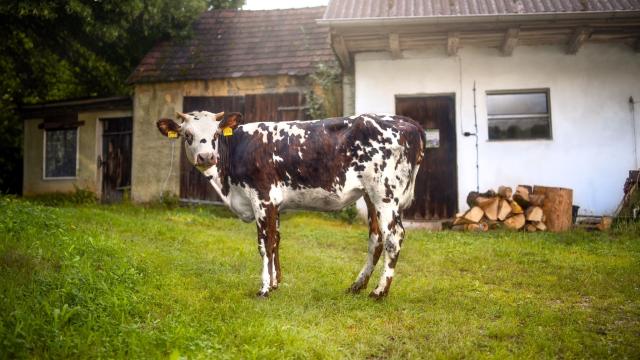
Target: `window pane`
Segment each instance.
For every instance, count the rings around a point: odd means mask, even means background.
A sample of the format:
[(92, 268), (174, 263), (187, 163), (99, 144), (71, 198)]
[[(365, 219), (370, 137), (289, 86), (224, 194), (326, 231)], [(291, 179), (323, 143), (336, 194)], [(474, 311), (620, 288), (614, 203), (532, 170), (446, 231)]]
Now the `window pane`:
[(76, 177), (76, 171), (77, 129), (67, 129), (63, 130), (46, 130), (45, 165), (45, 177)]
[(514, 139), (524, 139), (549, 138), (551, 137), (548, 117), (534, 117), (536, 118), (498, 119), (489, 119), (489, 139), (493, 140)]
[(527, 93), (505, 94), (491, 94), (487, 95), (487, 110), (489, 115), (504, 115), (527, 114), (548, 114), (547, 101), (547, 95), (544, 91), (539, 93)]

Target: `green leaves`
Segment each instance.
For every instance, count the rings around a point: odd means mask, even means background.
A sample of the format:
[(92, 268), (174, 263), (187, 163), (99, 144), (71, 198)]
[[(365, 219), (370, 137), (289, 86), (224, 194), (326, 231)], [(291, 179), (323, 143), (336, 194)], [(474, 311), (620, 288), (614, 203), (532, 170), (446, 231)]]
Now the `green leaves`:
[(171, 37), (188, 35), (191, 23), (204, 11), (215, 8), (232, 8), (242, 6), (243, 0), (125, 0), (103, 1), (74, 0), (66, 1), (44, 0), (27, 1), (6, 1), (0, 3), (0, 35), (3, 40), (0, 44), (0, 151), (0, 165), (4, 171), (0, 176), (0, 192), (19, 192), (22, 180), (16, 174), (21, 174), (21, 122), (16, 110), (21, 105), (75, 98), (122, 95), (131, 94), (131, 89), (125, 81), (147, 52), (160, 40)]

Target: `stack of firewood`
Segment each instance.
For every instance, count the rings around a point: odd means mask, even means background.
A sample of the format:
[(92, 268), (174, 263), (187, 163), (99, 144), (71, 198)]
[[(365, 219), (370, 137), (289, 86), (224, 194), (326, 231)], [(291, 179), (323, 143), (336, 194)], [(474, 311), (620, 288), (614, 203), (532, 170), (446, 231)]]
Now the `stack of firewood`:
[(456, 230), (479, 231), (485, 231), (502, 227), (515, 230), (523, 229), (530, 232), (547, 230), (545, 223), (545, 216), (542, 208), (545, 198), (545, 194), (533, 194), (531, 186), (519, 185), (513, 193), (512, 187), (500, 186), (497, 192), (490, 190), (484, 193), (470, 192), (467, 198), (467, 203), (471, 209), (457, 215), (452, 225), (452, 229)]

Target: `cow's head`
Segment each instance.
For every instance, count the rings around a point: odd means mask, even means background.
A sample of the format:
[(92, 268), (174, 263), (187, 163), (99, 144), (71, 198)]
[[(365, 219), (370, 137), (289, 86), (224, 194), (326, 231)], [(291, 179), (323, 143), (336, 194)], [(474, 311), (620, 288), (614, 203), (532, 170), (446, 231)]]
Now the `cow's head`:
[(234, 129), (240, 123), (242, 115), (238, 113), (231, 113), (224, 119), (224, 112), (216, 113), (212, 113), (205, 111), (187, 113), (177, 113), (177, 116), (181, 121), (180, 125), (171, 119), (161, 119), (157, 121), (157, 126), (161, 134), (167, 137), (178, 137), (182, 136), (185, 140), (185, 144), (186, 156), (190, 163), (203, 171), (217, 164), (219, 157), (217, 146), (217, 140), (219, 136), (223, 136), (223, 129), (228, 128)]

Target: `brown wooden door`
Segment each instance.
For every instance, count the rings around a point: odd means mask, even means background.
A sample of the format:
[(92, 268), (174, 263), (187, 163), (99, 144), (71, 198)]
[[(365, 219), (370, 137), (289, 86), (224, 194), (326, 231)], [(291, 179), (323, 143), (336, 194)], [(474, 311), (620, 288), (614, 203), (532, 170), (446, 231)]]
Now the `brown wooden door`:
[[(427, 133), (428, 143), (423, 162), (416, 178), (415, 195), (415, 200), (412, 206), (404, 211), (405, 218), (416, 220), (435, 220), (453, 218), (457, 211), (457, 166), (456, 143), (455, 108), (454, 96), (418, 96), (414, 97), (396, 97), (396, 114), (408, 116), (420, 123)], [(439, 141), (434, 140), (439, 137)]]
[(102, 119), (103, 130), (102, 147), (102, 154), (99, 160), (99, 165), (102, 171), (102, 201), (106, 203), (120, 202), (123, 198), (124, 192), (130, 190), (131, 184), (132, 144), (132, 121), (131, 117), (125, 117), (121, 118)]
[[(180, 176), (180, 198), (187, 201), (208, 202), (217, 202), (221, 201), (215, 190), (206, 178), (191, 164), (188, 161), (185, 154), (184, 144), (183, 142), (181, 147)], [(183, 112), (202, 111), (207, 111), (217, 113), (223, 111), (226, 113), (233, 112), (238, 112), (243, 113), (245, 105), (243, 96), (222, 96), (218, 97), (185, 97), (183, 101)]]
[(258, 94), (246, 95), (245, 100), (246, 107), (245, 122), (268, 121), (281, 121), (306, 120), (306, 115), (305, 98), (303, 94), (291, 92), (292, 93), (262, 94)]

